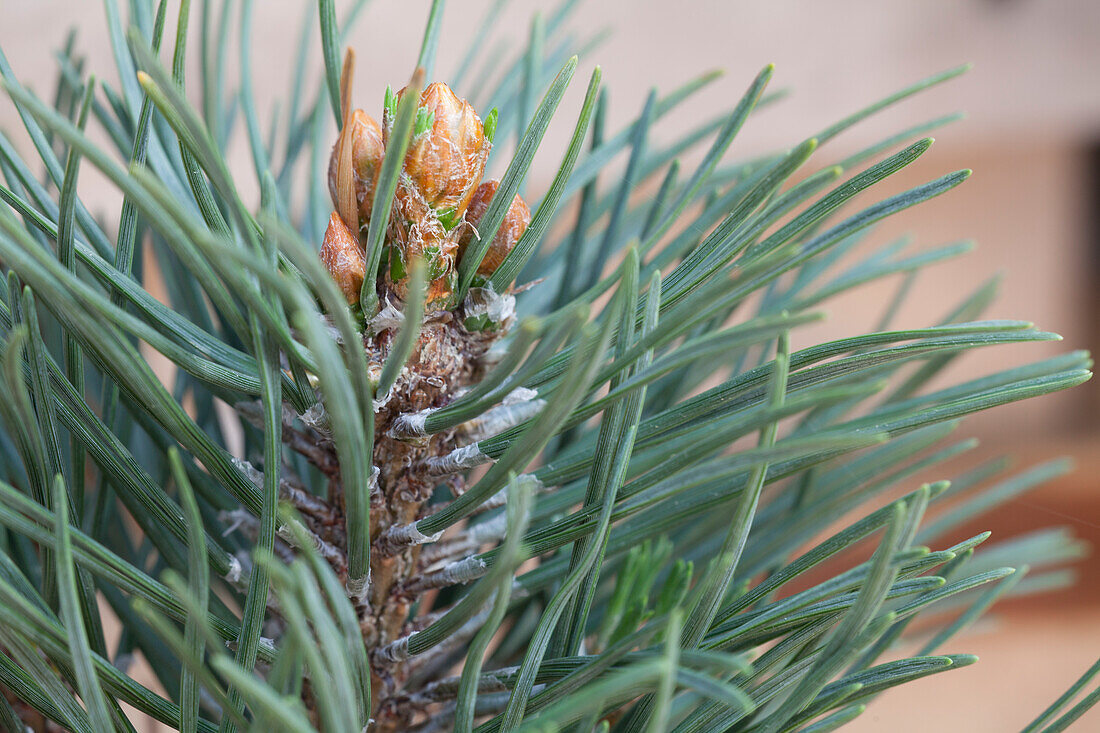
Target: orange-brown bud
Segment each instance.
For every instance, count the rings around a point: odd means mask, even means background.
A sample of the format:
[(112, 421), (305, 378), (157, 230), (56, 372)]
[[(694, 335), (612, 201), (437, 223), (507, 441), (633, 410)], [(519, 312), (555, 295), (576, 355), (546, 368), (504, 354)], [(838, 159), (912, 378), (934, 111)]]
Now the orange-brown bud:
[[(531, 220), (531, 215), (528, 204), (517, 194), (513, 199), (502, 223), (477, 270), (477, 274), (488, 277), (497, 269), (522, 236)], [(471, 226), (465, 229), (460, 244), (463, 253), (469, 242), (475, 239), (474, 230), (478, 227), (492, 200), (499, 185), (499, 181), (491, 180), (483, 183), (476, 189), (466, 212), (466, 220)], [(487, 237), (490, 232), (480, 232)]]
[(359, 302), (361, 288), (365, 278), (365, 254), (357, 235), (352, 232), (337, 213), (332, 212), (320, 251), (320, 258), (350, 305)]
[[(351, 157), (356, 198), (359, 215), (359, 226), (365, 225), (369, 220), (376, 185), (384, 154), (383, 134), (380, 125), (362, 110), (354, 110), (346, 133), (348, 142), (352, 145)], [(334, 146), (330, 159), (328, 174), (329, 191), (335, 206), (339, 207), (338, 187), (339, 142)]]
[[(435, 82), (426, 87), (420, 96), (414, 134), (404, 160), (404, 172), (409, 178), (411, 187), (435, 213), (449, 230), (459, 222), (483, 173), (491, 144), (485, 137), (482, 121), (469, 103), (461, 99), (443, 82)], [(384, 135), (387, 143), (393, 120), (386, 119)], [(404, 88), (397, 96), (398, 103), (405, 92)]]
[[(428, 307), (445, 306), (450, 300), (456, 281), (455, 264), (458, 248), (459, 225), (483, 173), (491, 144), (486, 138), (482, 122), (470, 104), (458, 98), (445, 84), (436, 82), (421, 91), (412, 137), (395, 193), (389, 228), (390, 241), (389, 266), (386, 270), (388, 284), (398, 297), (404, 297), (407, 284), (407, 262), (414, 257), (422, 257), (428, 266), (429, 287), (426, 299)], [(393, 122), (391, 116), (405, 93), (404, 88), (387, 107), (384, 119), (383, 142), (388, 144)]]

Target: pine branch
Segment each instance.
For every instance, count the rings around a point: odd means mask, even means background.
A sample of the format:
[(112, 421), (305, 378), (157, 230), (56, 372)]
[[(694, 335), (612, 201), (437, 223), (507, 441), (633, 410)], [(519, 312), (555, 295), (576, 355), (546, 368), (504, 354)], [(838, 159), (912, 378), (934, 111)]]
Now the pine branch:
[[(357, 108), (351, 92), (355, 53), (340, 54), (364, 1), (339, 15), (332, 1), (304, 13), (286, 93), (272, 113), (258, 109), (251, 85), (263, 66), (252, 44), (253, 3), (180, 6), (170, 68), (160, 55), (168, 3), (104, 1), (114, 70), (88, 75), (74, 35), (58, 53), (57, 90), (48, 101), (34, 95), (0, 54), (1, 85), (21, 117), (31, 153), (0, 134), (0, 367), (0, 723), (11, 729), (48, 720), (70, 730), (128, 729), (130, 708), (176, 729), (403, 730), (830, 731), (856, 718), (884, 690), (974, 663), (972, 655), (934, 653), (1003, 598), (1065, 586), (1084, 545), (1063, 529), (1042, 529), (994, 543), (953, 537), (961, 526), (1069, 469), (1059, 460), (1011, 473), (1002, 459), (952, 473), (945, 467), (975, 445), (953, 436), (965, 415), (1073, 387), (1092, 377), (1089, 354), (1072, 352), (953, 381), (947, 367), (961, 355), (1060, 339), (1023, 321), (983, 320), (997, 283), (982, 284), (928, 328), (892, 328), (917, 273), (971, 251), (967, 241), (919, 248), (908, 237), (877, 245), (874, 224), (961, 185), (969, 170), (942, 174), (904, 192), (871, 198), (903, 168), (927, 165), (928, 133), (958, 119), (950, 114), (908, 126), (841, 157), (827, 143), (873, 115), (965, 71), (951, 68), (880, 99), (779, 152), (740, 150), (739, 133), (784, 94), (764, 92), (776, 70), (767, 65), (721, 116), (693, 121), (661, 148), (656, 126), (692, 117), (715, 72), (648, 94), (636, 116), (610, 131), (607, 91), (598, 65), (576, 110), (558, 113), (579, 63), (599, 48), (603, 30), (574, 34), (576, 0), (535, 15), (522, 39), (501, 38), (503, 1), (492, 2), (453, 71), (436, 62), (448, 36), (443, 1), (431, 2), (408, 87)], [(833, 299), (891, 277), (899, 284), (871, 332), (790, 348)], [(1094, 666), (1026, 729), (1062, 731), (1097, 701)], [(82, 198), (90, 165), (122, 196), (117, 234), (91, 214)], [(527, 176), (551, 126), (572, 135), (546, 188)], [(125, 628), (117, 649), (105, 648), (95, 599), (100, 592)], [(143, 687), (124, 671), (138, 652), (151, 662), (167, 696)], [(886, 658), (916, 628), (931, 631), (916, 655)], [(237, 171), (226, 149), (243, 132), (252, 165)], [(150, 366), (155, 356), (173, 365), (168, 378)], [(515, 151), (492, 153), (515, 130)], [(188, 51), (201, 73), (187, 79)], [(258, 208), (239, 192), (259, 189)]]

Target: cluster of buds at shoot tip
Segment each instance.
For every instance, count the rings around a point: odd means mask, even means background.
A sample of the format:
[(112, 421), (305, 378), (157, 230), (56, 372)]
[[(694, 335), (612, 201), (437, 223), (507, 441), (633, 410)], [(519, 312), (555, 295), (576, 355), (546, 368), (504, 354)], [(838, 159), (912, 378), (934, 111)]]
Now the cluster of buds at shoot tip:
[[(427, 264), (428, 286), (425, 297), (427, 310), (451, 307), (457, 282), (457, 263), (469, 243), (479, 237), (477, 227), (497, 189), (498, 181), (482, 181), (496, 125), (495, 110), (483, 121), (468, 102), (459, 98), (445, 83), (435, 81), (420, 92), (412, 135), (397, 182), (385, 239), (378, 284), (400, 300), (408, 296), (410, 262), (419, 256)], [(357, 303), (365, 275), (363, 245), (386, 147), (390, 142), (397, 109), (407, 90), (387, 90), (381, 126), (362, 110), (345, 110), (345, 124), (330, 160), (327, 180), (336, 211), (331, 218), (321, 250), (321, 258), (350, 304)], [(522, 235), (531, 217), (525, 201), (516, 196), (476, 273), (484, 279), (491, 275)]]

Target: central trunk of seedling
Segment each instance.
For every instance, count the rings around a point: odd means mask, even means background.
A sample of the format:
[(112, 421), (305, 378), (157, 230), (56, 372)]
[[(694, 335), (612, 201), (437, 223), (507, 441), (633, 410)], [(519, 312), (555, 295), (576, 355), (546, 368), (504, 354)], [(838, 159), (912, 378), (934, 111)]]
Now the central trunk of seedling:
[[(352, 596), (371, 663), (373, 717), (376, 731), (399, 731), (409, 724), (416, 711), (404, 703), (403, 688), (413, 670), (442, 660), (451, 647), (418, 657), (396, 658), (386, 651), (393, 643), (426, 626), (433, 616), (431, 583), (420, 582), (430, 571), (466, 556), (472, 548), (461, 540), (428, 545), (394, 539), (386, 530), (410, 526), (432, 509), (427, 503), (439, 485), (448, 485), (454, 496), (465, 489), (462, 477), (430, 465), (430, 461), (479, 438), (465, 424), (430, 435), (408, 437), (408, 430), (393, 430), (406, 418), (445, 406), (468, 385), (475, 384), (487, 368), (486, 352), (506, 331), (470, 332), (450, 311), (438, 311), (427, 315), (408, 361), (389, 393), (378, 400), (372, 461), (376, 474), (370, 498), (370, 578), (362, 593)], [(283, 434), (284, 443), (307, 458), (329, 479), (327, 500), (311, 493), (289, 465), (284, 467), (282, 498), (294, 506), (318, 549), (344, 582), (348, 584), (343, 477), (337, 452), (322, 422), (314, 416), (294, 416), (288, 405)], [(379, 370), (391, 352), (396, 328), (387, 328), (363, 341), (372, 372)], [(262, 415), (256, 402), (237, 406), (254, 424), (262, 425)], [(289, 561), (294, 552), (288, 536), (282, 534), (275, 551)], [(234, 516), (236, 520), (255, 527), (254, 519)]]
[[(449, 478), (430, 475), (425, 459), (445, 455), (456, 446), (456, 430), (416, 438), (394, 437), (391, 430), (399, 417), (444, 406), (481, 371), (481, 358), (498, 334), (487, 335), (471, 333), (445, 310), (427, 318), (412, 356), (391, 392), (376, 415), (376, 442), (372, 461), (378, 472), (377, 490), (371, 496), (371, 580), (364, 602), (358, 606), (364, 637), (372, 653), (373, 697), (380, 703), (399, 691), (407, 677), (408, 661), (392, 662), (377, 651), (410, 632), (416, 623), (409, 613), (424, 592), (410, 588), (410, 581), (419, 577), (428, 566), (421, 561), (421, 545), (396, 546), (383, 535), (388, 528), (408, 525), (420, 518), (437, 485)], [(450, 478), (453, 491), (462, 491), (461, 479)], [(398, 711), (379, 712), (379, 724)]]

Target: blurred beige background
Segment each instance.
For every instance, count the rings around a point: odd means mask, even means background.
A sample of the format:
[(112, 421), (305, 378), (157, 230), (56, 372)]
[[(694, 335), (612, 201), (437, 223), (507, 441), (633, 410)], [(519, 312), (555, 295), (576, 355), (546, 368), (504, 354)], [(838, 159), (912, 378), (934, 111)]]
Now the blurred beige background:
[[(569, 135), (589, 71), (598, 62), (611, 93), (610, 131), (636, 116), (651, 85), (666, 92), (705, 68), (724, 68), (726, 76), (658, 126), (655, 136), (662, 141), (732, 105), (762, 64), (776, 63), (773, 87), (790, 89), (789, 98), (752, 118), (730, 154), (742, 158), (792, 143), (901, 86), (964, 61), (976, 64), (966, 76), (893, 108), (838, 138), (817, 154), (819, 163), (835, 160), (908, 125), (961, 109), (969, 118), (937, 132), (937, 143), (926, 157), (878, 190), (892, 193), (959, 168), (974, 168), (973, 179), (948, 195), (906, 212), (884, 226), (875, 241), (910, 230), (925, 247), (973, 237), (979, 249), (963, 259), (937, 266), (918, 279), (897, 324), (926, 326), (988, 277), (1000, 272), (1003, 289), (989, 316), (1027, 319), (1066, 336), (1066, 342), (969, 356), (955, 375), (975, 374), (1029, 357), (1097, 346), (1100, 279), (1100, 3), (1095, 0), (975, 0), (776, 2), (587, 0), (571, 24), (581, 41), (612, 27), (610, 38), (585, 58), (534, 167), (529, 190), (537, 191), (549, 181)], [(1085, 561), (1078, 590), (1010, 604), (992, 621), (953, 642), (950, 651), (978, 652), (984, 663), (917, 683), (882, 697), (849, 731), (1017, 731), (1100, 655), (1100, 599), (1097, 562)], [(983, 438), (983, 453), (1015, 453), (1023, 465), (1052, 455), (1070, 454), (1078, 460), (1078, 473), (1010, 504), (979, 525), (1003, 536), (1030, 527), (1063, 523), (1095, 543), (1100, 541), (1100, 424), (1100, 394), (1095, 381), (1075, 391), (973, 418), (963, 430)], [(43, 95), (52, 94), (56, 65), (52, 59), (70, 26), (81, 27), (77, 48), (88, 57), (88, 68), (114, 81), (103, 10), (92, 0), (3, 0), (0, 45), (18, 74)], [(415, 60), (429, 0), (373, 0), (350, 39), (359, 54), (355, 102), (377, 116), (385, 83), (403, 84)], [(261, 110), (270, 109), (289, 82), (299, 21), (313, 6), (298, 0), (256, 1), (253, 40), (256, 97)], [(869, 328), (898, 285), (893, 279), (831, 304), (829, 324), (803, 338), (845, 335)], [(452, 0), (447, 9), (436, 75), (447, 80), (488, 3)], [(509, 61), (525, 40), (531, 11), (554, 7), (546, 2), (515, 1), (504, 11), (498, 36), (511, 42), (501, 61)], [(118, 208), (87, 166), (83, 195), (110, 212)], [(252, 170), (243, 136), (235, 136), (234, 163), (244, 173)], [(9, 103), (0, 103), (0, 127), (15, 133), (20, 125)], [(1079, 730), (1100, 730), (1100, 711), (1095, 710), (1078, 724)]]

